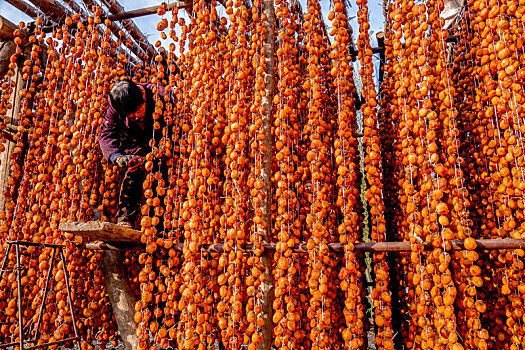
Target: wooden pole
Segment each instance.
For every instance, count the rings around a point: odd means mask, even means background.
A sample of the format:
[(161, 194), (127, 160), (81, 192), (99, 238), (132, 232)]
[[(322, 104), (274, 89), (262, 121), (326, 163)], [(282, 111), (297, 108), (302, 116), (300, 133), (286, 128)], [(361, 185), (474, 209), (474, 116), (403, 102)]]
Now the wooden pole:
[[(154, 14), (156, 14), (157, 10), (163, 6), (161, 5), (156, 5), (150, 7), (128, 11), (117, 13), (108, 17), (112, 21), (118, 21)], [(176, 1), (167, 5), (165, 9), (170, 10), (176, 7), (180, 8), (184, 8), (191, 7), (193, 2), (191, 1)]]
[[(21, 63), (30, 52), (30, 47), (25, 47), (22, 55), (18, 58), (17, 67), (15, 71), (15, 74), (12, 78), (15, 83), (14, 90), (10, 97), (9, 102), (13, 105), (12, 109), (7, 111), (7, 116), (12, 124), (18, 124), (19, 115), (21, 106), (21, 99), (19, 96), (19, 92), (24, 86), (25, 81), (22, 77), (21, 67)], [(0, 153), (0, 193), (3, 193), (9, 186), (8, 181), (11, 173), (10, 168), (10, 158), (16, 146), (17, 142), (9, 138), (5, 144), (5, 151)], [(0, 212), (3, 212), (5, 208), (5, 196), (0, 194)], [(10, 127), (9, 123), (6, 129)]]
[[(19, 29), (18, 25), (15, 24), (11, 22), (4, 17), (0, 15), (0, 40), (12, 40), (15, 38), (14, 33), (15, 30)], [(20, 30), (21, 35), (20, 36), (20, 37), (22, 41), (22, 45), (24, 45), (28, 43), (28, 35), (24, 30)], [(0, 77), (2, 77), (1, 73)]]
[[(376, 253), (386, 252), (395, 253), (407, 253), (412, 251), (410, 242), (380, 242), (378, 243), (358, 243), (354, 244), (354, 250), (358, 251)], [(477, 241), (477, 247), (473, 250), (478, 251), (516, 249), (525, 249), (525, 239), (482, 239)], [(143, 246), (139, 246), (137, 243), (133, 244), (128, 243), (123, 245), (121, 242), (89, 242), (84, 245), (84, 249), (101, 250), (118, 250), (143, 249)], [(201, 253), (220, 253), (224, 252), (224, 244), (205, 244), (201, 246)], [(331, 253), (344, 254), (344, 245), (335, 243), (326, 245), (328, 249)], [(462, 240), (450, 241), (452, 251), (466, 251)], [(298, 244), (291, 248), (294, 253), (308, 253), (306, 244)], [(265, 254), (273, 254), (276, 249), (275, 244), (263, 244)], [(432, 251), (434, 248), (430, 242), (423, 242), (423, 251)], [(249, 252), (254, 250), (254, 245), (247, 245), (238, 250)], [(183, 252), (183, 244), (174, 244), (172, 247), (175, 251)]]
[(87, 17), (87, 15), (84, 9), (79, 6), (75, 1), (76, 0), (63, 0), (64, 3), (70, 7), (73, 11), (86, 17)]
[[(4, 40), (0, 39), (0, 77), (4, 77), (7, 72), (9, 68), (10, 61), (10, 57), (15, 53), (16, 49), (16, 44), (11, 40)], [(1, 18), (0, 16), (0, 20), (1, 22)]]
[[(146, 53), (152, 58), (158, 53), (153, 46), (146, 38), (140, 29), (135, 25), (133, 21), (126, 19), (121, 21), (123, 28), (129, 32), (131, 36)], [(103, 0), (107, 7), (110, 13), (114, 14), (123, 13), (124, 9), (117, 1), (111, 0)], [(111, 20), (111, 16), (107, 17)]]
[(380, 85), (383, 81), (384, 73), (385, 53), (384, 48), (385, 47), (384, 43), (385, 37), (385, 33), (383, 32), (377, 32), (376, 36), (378, 47), (382, 47), (384, 49), (380, 51), (380, 56), (379, 77), (379, 81)]
[[(263, 220), (266, 224), (264, 231), (264, 243), (267, 244), (271, 241), (271, 230), (272, 226), (271, 213), (271, 202), (272, 198), (271, 187), (271, 173), (272, 169), (271, 164), (272, 135), (271, 134), (274, 92), (275, 86), (275, 27), (275, 13), (274, 0), (263, 0), (263, 12), (266, 17), (265, 22), (266, 35), (263, 47), (265, 51), (266, 72), (264, 77), (265, 83), (265, 95), (262, 99), (262, 105), (265, 111), (262, 117), (262, 125), (264, 129), (265, 137), (264, 144), (266, 148), (264, 156), (264, 164), (262, 170), (262, 175), (265, 186), (264, 189), (265, 194), (262, 202)], [(274, 292), (272, 268), (272, 257), (266, 254), (260, 259), (266, 268), (265, 274), (267, 279), (261, 284), (263, 305), (264, 321), (265, 323), (262, 331), (263, 335), (263, 340), (259, 346), (259, 350), (270, 350), (272, 345), (273, 313), (273, 304)]]
[(32, 7), (28, 5), (24, 2), (20, 0), (6, 0), (6, 2), (10, 4), (14, 7), (18, 9), (27, 15), (32, 18), (34, 18), (38, 17), (38, 13)]
[(123, 263), (124, 259), (124, 252), (112, 250), (106, 250), (102, 257), (102, 268), (106, 287), (111, 304), (122, 340), (124, 344), (125, 350), (133, 350), (138, 348), (138, 339), (136, 335), (136, 330), (137, 326), (134, 320), (134, 316), (135, 312), (134, 308), (137, 301), (129, 283), (129, 278), (125, 267)]
[[(57, 23), (62, 23), (66, 16), (70, 15), (70, 11), (59, 4), (54, 0), (49, 0), (43, 1), (37, 0), (29, 0), (36, 4), (39, 9), (43, 12), (45, 16), (52, 19)], [(138, 60), (131, 55), (126, 51), (119, 47), (117, 47), (116, 50), (125, 54), (126, 57), (134, 64), (138, 63)], [(41, 30), (46, 33), (54, 30), (55, 26), (44, 26)], [(97, 29), (102, 36), (103, 32), (98, 26)], [(132, 52), (138, 57), (139, 57), (138, 52)], [(72, 7), (73, 11), (78, 6)], [(114, 42), (111, 39), (110, 42)]]
[[(129, 48), (138, 58), (140, 55), (143, 51), (136, 43), (132, 42)], [(85, 13), (85, 11), (78, 6), (74, 0), (64, 0), (77, 12), (81, 13)], [(116, 24), (112, 22), (109, 28), (116, 38), (122, 37), (119, 35), (120, 29)], [(94, 4), (92, 0), (82, 0), (88, 8), (92, 8)], [(106, 18), (108, 16), (103, 9), (103, 14)], [(86, 17), (90, 16), (90, 14), (86, 13)], [(120, 38), (123, 39), (125, 38)]]
[(29, 0), (33, 5), (43, 12), (46, 17), (52, 20), (58, 24), (64, 18), (62, 18), (66, 12), (66, 10), (64, 7), (54, 0)]

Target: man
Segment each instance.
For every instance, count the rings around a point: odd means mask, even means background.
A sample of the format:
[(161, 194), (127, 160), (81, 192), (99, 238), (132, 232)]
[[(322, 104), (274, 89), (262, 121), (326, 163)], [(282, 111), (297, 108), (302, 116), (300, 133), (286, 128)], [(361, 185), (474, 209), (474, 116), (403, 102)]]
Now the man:
[[(120, 189), (117, 216), (117, 224), (131, 228), (134, 228), (142, 196), (142, 186), (145, 176), (145, 169), (141, 166), (150, 147), (149, 142), (154, 137), (153, 114), (155, 107), (155, 96), (152, 90), (156, 86), (152, 84), (136, 84), (132, 81), (127, 79), (116, 82), (110, 92), (109, 102), (99, 136), (99, 144), (104, 157), (110, 162), (126, 170)], [(158, 88), (159, 97), (164, 97), (166, 94), (163, 88)]]

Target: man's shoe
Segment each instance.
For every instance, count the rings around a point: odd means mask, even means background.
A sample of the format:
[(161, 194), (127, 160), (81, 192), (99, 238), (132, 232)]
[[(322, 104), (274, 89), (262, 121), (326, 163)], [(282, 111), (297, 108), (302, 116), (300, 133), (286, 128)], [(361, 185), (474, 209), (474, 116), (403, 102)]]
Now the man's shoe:
[(132, 229), (134, 228), (132, 224), (130, 222), (124, 221), (120, 221), (122, 222), (118, 222), (117, 225), (120, 226), (126, 227)]

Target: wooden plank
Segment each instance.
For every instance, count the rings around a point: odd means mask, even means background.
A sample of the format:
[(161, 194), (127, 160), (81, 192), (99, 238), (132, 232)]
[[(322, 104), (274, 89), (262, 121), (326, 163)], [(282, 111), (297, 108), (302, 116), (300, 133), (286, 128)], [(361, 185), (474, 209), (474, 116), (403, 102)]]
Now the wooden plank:
[(59, 230), (79, 235), (88, 239), (89, 240), (96, 240), (114, 242), (140, 242), (141, 235), (142, 235), (140, 231), (121, 226), (107, 222), (92, 221), (90, 222), (74, 222), (60, 223)]

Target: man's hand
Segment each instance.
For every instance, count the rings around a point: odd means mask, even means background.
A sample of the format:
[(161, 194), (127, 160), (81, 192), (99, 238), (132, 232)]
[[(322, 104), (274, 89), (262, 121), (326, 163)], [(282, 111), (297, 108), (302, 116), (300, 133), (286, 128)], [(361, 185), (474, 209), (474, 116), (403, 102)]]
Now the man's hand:
[(137, 156), (133, 155), (121, 155), (123, 156), (118, 156), (114, 161), (114, 163), (118, 165), (119, 167), (124, 168), (128, 167), (131, 160)]

